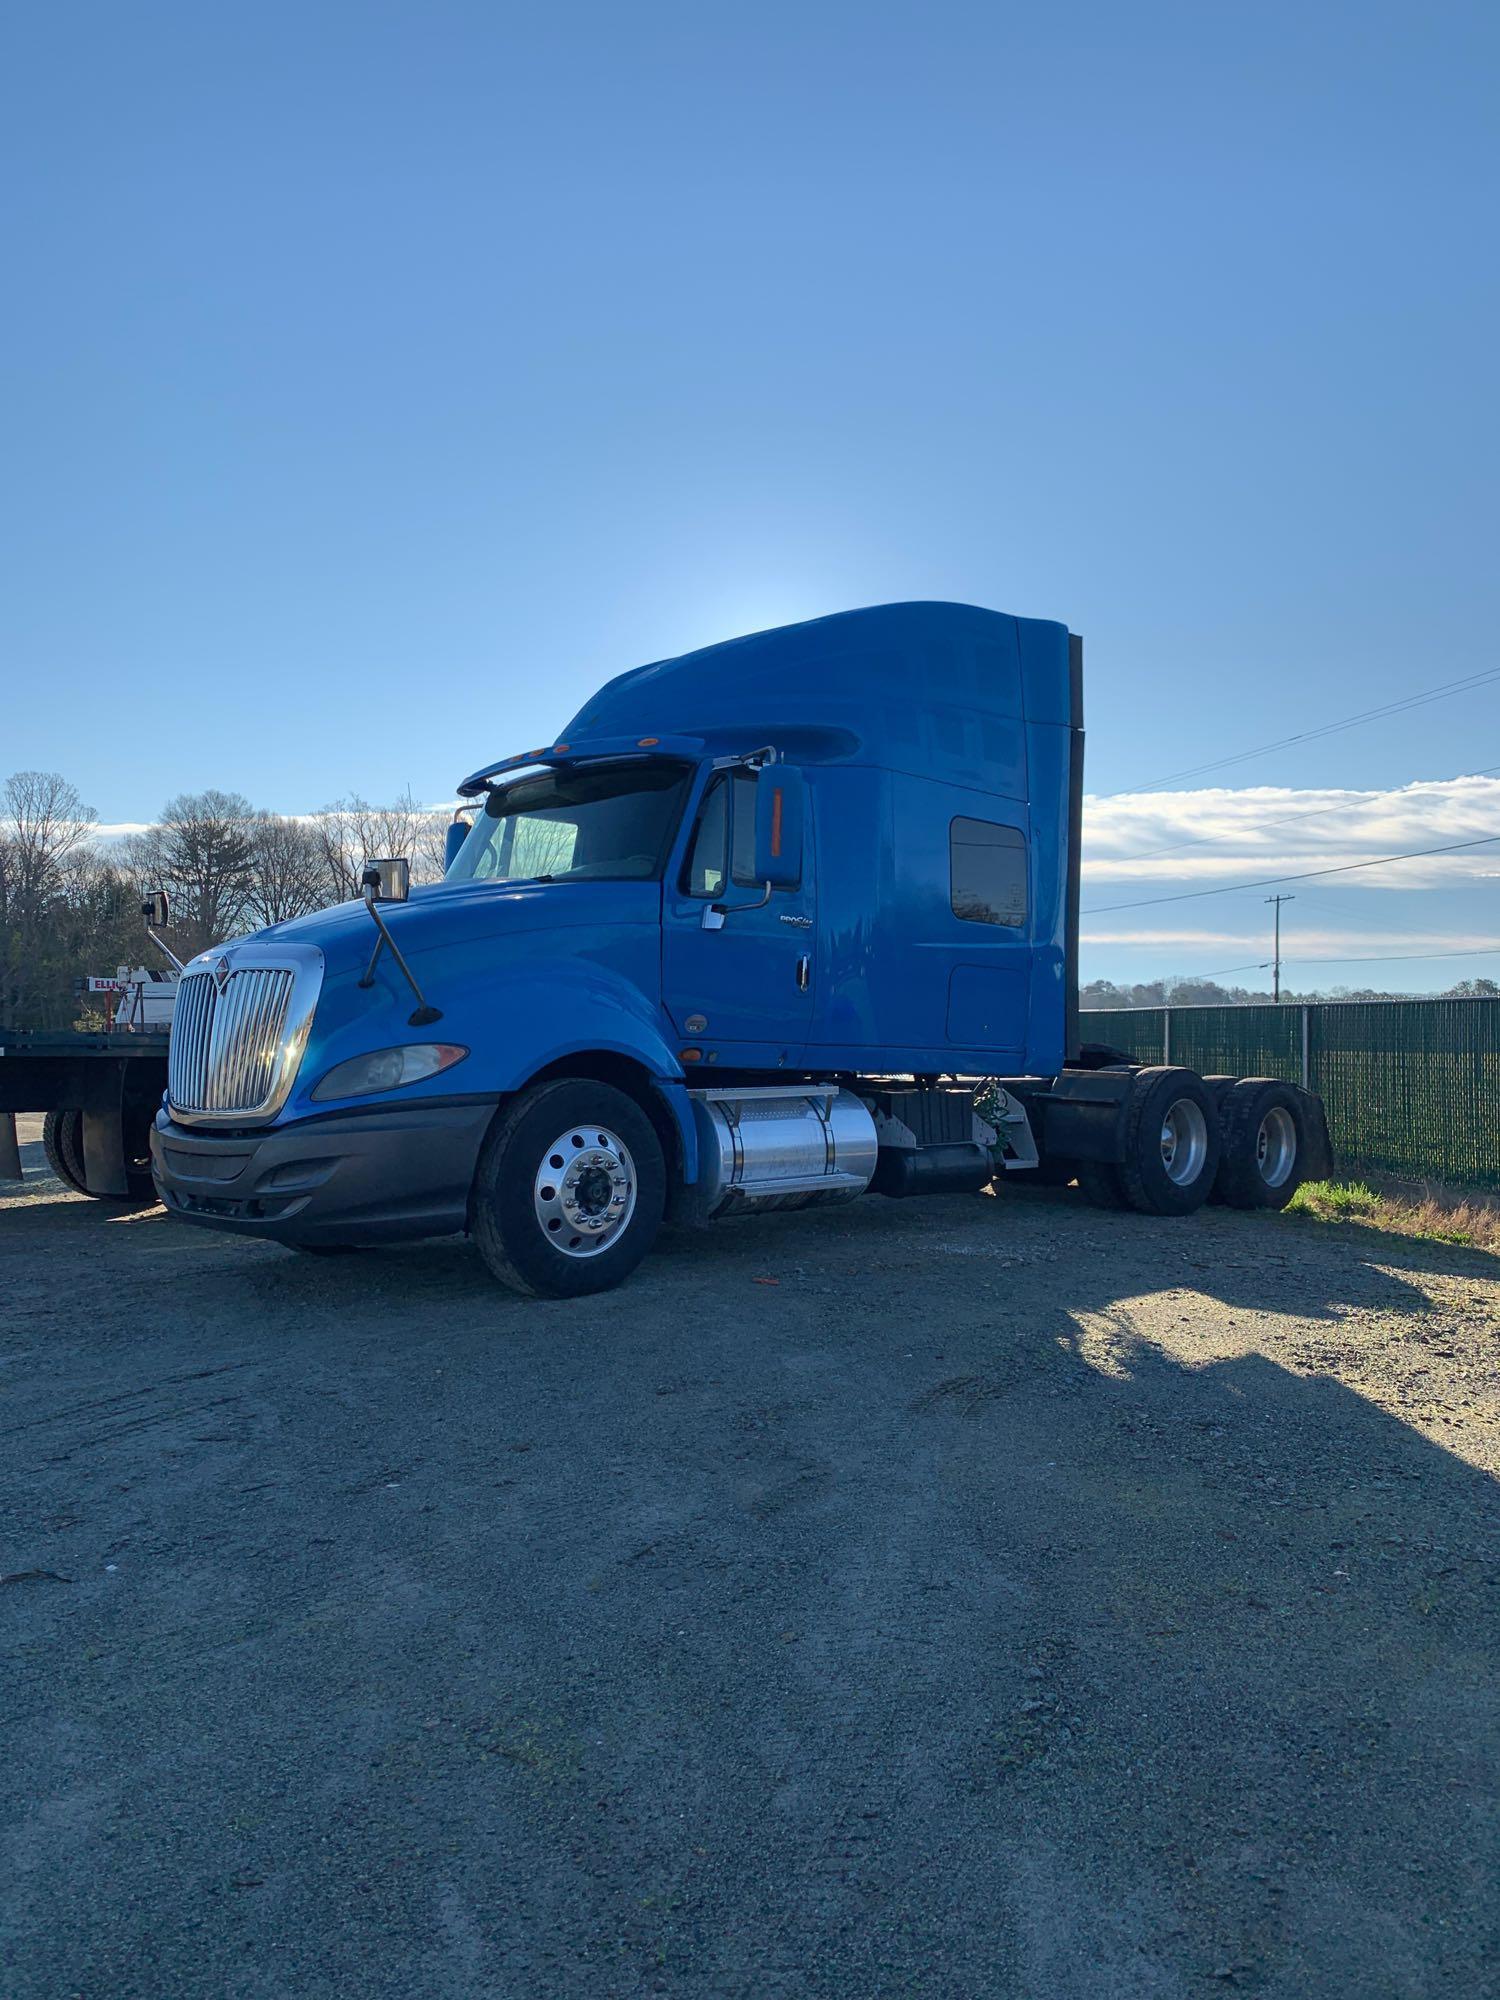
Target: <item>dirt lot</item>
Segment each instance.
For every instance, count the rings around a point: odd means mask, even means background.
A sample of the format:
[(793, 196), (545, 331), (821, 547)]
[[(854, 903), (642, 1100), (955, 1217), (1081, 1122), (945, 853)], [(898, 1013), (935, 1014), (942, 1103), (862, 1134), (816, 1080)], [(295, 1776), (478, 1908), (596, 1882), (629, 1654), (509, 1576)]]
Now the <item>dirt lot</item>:
[(1069, 1195), (860, 1204), (835, 1216), (783, 1217), (670, 1240), (626, 1291), (577, 1306), (522, 1304), (494, 1290), (461, 1242), (317, 1261), (81, 1201), (46, 1179), (34, 1144), (31, 1182), (0, 1210), (5, 1509), (7, 1996), (359, 1996), (361, 2000), (555, 1996), (1072, 1996), (1500, 1994), (1498, 1259), (1348, 1228), (1211, 1211), (1183, 1224), (1097, 1214)]

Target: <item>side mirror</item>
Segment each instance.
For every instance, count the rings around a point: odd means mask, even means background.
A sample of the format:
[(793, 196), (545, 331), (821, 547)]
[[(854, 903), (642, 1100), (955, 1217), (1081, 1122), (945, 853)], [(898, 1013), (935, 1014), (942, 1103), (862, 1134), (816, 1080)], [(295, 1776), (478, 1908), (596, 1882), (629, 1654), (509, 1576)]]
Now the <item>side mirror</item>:
[(461, 819), (455, 819), (447, 826), (445, 837), (444, 860), (445, 871), (451, 868), (470, 831), (469, 823)]
[(366, 901), (401, 902), (408, 900), (410, 891), (410, 864), (407, 858), (384, 858), (370, 861), (364, 868), (361, 879), (362, 893)]
[(157, 891), (141, 902), (141, 915), (147, 925), (156, 928), (166, 928), (169, 923), (169, 911), (168, 898), (165, 891)]
[(805, 780), (799, 768), (779, 763), (762, 767), (758, 776), (755, 813), (754, 873), (758, 880), (780, 890), (799, 887), (802, 877), (805, 812)]

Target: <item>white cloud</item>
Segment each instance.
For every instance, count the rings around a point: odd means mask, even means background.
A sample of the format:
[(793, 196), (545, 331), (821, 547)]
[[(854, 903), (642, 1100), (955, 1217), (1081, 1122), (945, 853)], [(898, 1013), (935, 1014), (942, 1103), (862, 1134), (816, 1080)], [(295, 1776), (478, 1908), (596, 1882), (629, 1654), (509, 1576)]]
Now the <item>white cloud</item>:
[[(1179, 944), (1211, 949), (1258, 949), (1266, 943), (1265, 931), (1237, 932), (1183, 928), (1142, 929), (1137, 931), (1087, 928), (1081, 932), (1081, 942), (1094, 944), (1119, 943), (1174, 946)], [(1299, 926), (1296, 942), (1299, 950), (1333, 949), (1342, 945), (1352, 949), (1372, 949), (1398, 941), (1391, 928), (1360, 930), (1309, 929)], [(1496, 944), (1495, 934), (1437, 930), (1423, 931), (1404, 929), (1398, 934), (1402, 949), (1479, 949)]]
[[(1083, 868), (1086, 882), (1099, 892), (1118, 884), (1202, 887), (1342, 866), (1383, 856), (1500, 834), (1500, 777), (1478, 776), (1423, 782), (1375, 793), (1260, 787), (1141, 795), (1086, 800)], [(1350, 873), (1340, 887), (1409, 889), (1496, 878), (1496, 848), (1480, 847)]]

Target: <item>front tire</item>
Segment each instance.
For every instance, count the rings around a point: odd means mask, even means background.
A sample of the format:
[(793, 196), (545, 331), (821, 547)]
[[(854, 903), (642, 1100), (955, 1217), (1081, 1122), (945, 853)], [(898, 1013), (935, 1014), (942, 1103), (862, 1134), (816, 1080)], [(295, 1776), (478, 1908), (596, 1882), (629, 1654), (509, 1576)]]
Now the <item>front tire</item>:
[(654, 1244), (665, 1205), (666, 1167), (661, 1144), (651, 1120), (633, 1099), (611, 1085), (566, 1077), (537, 1085), (517, 1097), (500, 1115), (481, 1151), (475, 1182), (474, 1237), (487, 1268), (504, 1286), (526, 1297), (574, 1298), (614, 1288), (633, 1272)]

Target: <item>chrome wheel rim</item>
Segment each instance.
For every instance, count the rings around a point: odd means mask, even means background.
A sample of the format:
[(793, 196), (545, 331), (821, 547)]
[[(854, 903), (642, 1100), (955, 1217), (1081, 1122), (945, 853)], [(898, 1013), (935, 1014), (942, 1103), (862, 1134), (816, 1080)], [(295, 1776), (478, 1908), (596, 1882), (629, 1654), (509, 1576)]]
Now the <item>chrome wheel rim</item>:
[(576, 1125), (565, 1130), (545, 1151), (534, 1181), (534, 1208), (541, 1231), (561, 1254), (579, 1259), (597, 1255), (620, 1237), (632, 1218), (636, 1200), (636, 1175), (630, 1152), (617, 1135), (601, 1125)]
[(1163, 1167), (1169, 1179), (1179, 1187), (1192, 1185), (1203, 1173), (1208, 1151), (1207, 1122), (1201, 1106), (1191, 1099), (1184, 1098), (1174, 1102), (1166, 1112), (1161, 1129), (1161, 1152)]
[(1267, 1112), (1258, 1129), (1256, 1143), (1256, 1164), (1261, 1177), (1269, 1187), (1281, 1187), (1292, 1173), (1296, 1161), (1297, 1145), (1295, 1122), (1287, 1109), (1277, 1106)]

